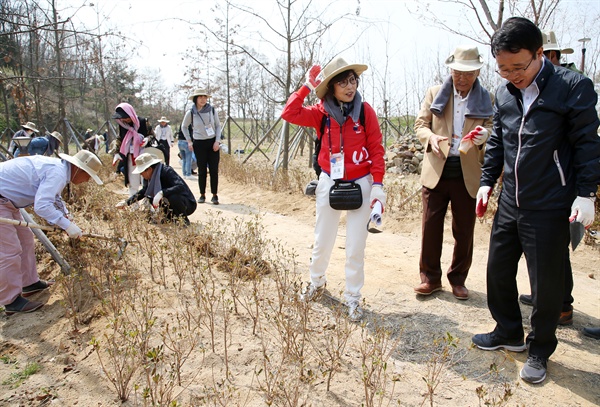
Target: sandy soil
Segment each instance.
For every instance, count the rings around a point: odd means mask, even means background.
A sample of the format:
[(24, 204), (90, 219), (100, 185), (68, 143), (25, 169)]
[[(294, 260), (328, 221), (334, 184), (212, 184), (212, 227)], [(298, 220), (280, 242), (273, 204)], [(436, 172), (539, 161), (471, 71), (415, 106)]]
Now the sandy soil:
[[(392, 405), (422, 405), (426, 389), (422, 377), (426, 375), (435, 341), (449, 333), (459, 340), (454, 355), (461, 360), (443, 371), (434, 399), (434, 406), (480, 406), (475, 389), (482, 386), (492, 394), (501, 395), (500, 386), (506, 382), (512, 393), (505, 405), (546, 406), (594, 406), (600, 404), (600, 341), (584, 337), (580, 330), (585, 326), (600, 326), (600, 250), (592, 245), (582, 245), (571, 255), (575, 283), (574, 326), (558, 328), (559, 345), (548, 366), (549, 377), (542, 385), (529, 385), (519, 380), (518, 373), (526, 359), (526, 354), (481, 351), (469, 348), (472, 334), (490, 331), (494, 325), (486, 306), (485, 270), (491, 221), (477, 222), (474, 261), (467, 283), (472, 297), (467, 301), (458, 301), (451, 294), (448, 283), (444, 280), (444, 291), (425, 298), (416, 297), (412, 288), (419, 282), (418, 261), (420, 246), (420, 214), (400, 212), (384, 216), (384, 233), (369, 235), (366, 254), (366, 280), (363, 292), (366, 303), (365, 326), (371, 328), (382, 321), (397, 333), (397, 346), (388, 364), (396, 380)], [(89, 406), (143, 405), (138, 396), (121, 405), (100, 366), (89, 340), (93, 337), (101, 337), (106, 328), (106, 320), (97, 316), (86, 326), (74, 333), (66, 316), (61, 294), (56, 287), (36, 297), (48, 304), (37, 313), (0, 318), (0, 406), (74, 405)], [(302, 280), (306, 278), (313, 237), (314, 217), (314, 200), (299, 194), (268, 192), (253, 186), (241, 186), (222, 176), (219, 194), (221, 205), (204, 204), (190, 217), (193, 222), (202, 223), (217, 217), (224, 220), (251, 219), (258, 213), (261, 217), (265, 236), (295, 251)], [(365, 401), (361, 381), (360, 343), (362, 334), (359, 328), (353, 335), (342, 370), (334, 380), (330, 392), (325, 392), (323, 379), (315, 381), (305, 406), (358, 406)], [(261, 352), (248, 327), (233, 331), (230, 347), (235, 397), (222, 405), (267, 405), (259, 393), (247, 389), (258, 386), (254, 374)], [(222, 357), (209, 351), (194, 357), (193, 363), (188, 363), (183, 373), (190, 381), (185, 391), (205, 394), (223, 369)], [(328, 290), (334, 298), (344, 287), (343, 272), (345, 229), (341, 227), (328, 271)], [(18, 386), (8, 384), (8, 379), (26, 364), (36, 361), (42, 368)], [(311, 317), (328, 321), (333, 313), (332, 300), (325, 299), (312, 305)], [(443, 265), (448, 266), (453, 243), (448, 221), (444, 237)], [(522, 260), (519, 270), (518, 281), (520, 293), (529, 293), (526, 267)], [(47, 264), (39, 271), (44, 278), (55, 276), (60, 272), (54, 264)], [(186, 399), (182, 400), (182, 405), (218, 405), (214, 402)], [(527, 331), (530, 308), (522, 305), (523, 321)], [(156, 311), (167, 316), (177, 305), (174, 299), (170, 307)], [(499, 375), (489, 375), (490, 365), (498, 366)], [(188, 181), (194, 193), (198, 193), (196, 181)], [(115, 184), (106, 188), (120, 192), (122, 187)], [(175, 156), (171, 163), (179, 170)]]

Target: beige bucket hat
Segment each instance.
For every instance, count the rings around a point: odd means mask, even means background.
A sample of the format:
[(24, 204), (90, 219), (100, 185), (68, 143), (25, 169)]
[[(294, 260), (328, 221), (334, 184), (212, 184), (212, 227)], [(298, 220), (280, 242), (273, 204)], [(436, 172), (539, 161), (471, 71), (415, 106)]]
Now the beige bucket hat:
[(450, 68), (459, 71), (466, 72), (478, 70), (484, 65), (484, 61), (476, 46), (458, 46), (450, 56), (446, 59), (445, 64)]
[(195, 96), (207, 96), (207, 98), (211, 98), (211, 96), (206, 89), (202, 88), (198, 88), (190, 95), (188, 99), (192, 101)]
[(359, 76), (368, 69), (368, 65), (358, 64), (349, 64), (341, 57), (335, 57), (330, 63), (326, 65), (321, 74), (322, 74), (323, 78), (321, 83), (315, 88), (315, 92), (318, 98), (320, 99), (324, 98), (327, 91), (328, 84), (332, 78), (341, 73), (348, 70), (354, 70), (357, 76)]
[(158, 120), (157, 121), (157, 122), (162, 123), (170, 123), (170, 121), (164, 116), (163, 116)]
[(153, 165), (162, 162), (156, 155), (145, 152), (145, 153), (141, 154), (135, 159), (136, 167), (132, 172), (134, 174), (140, 174), (148, 168)]
[(81, 150), (74, 155), (75, 156), (70, 156), (66, 154), (62, 153), (59, 154), (59, 157), (82, 169), (88, 173), (94, 180), (97, 184), (102, 185), (103, 183), (98, 176), (98, 172), (102, 166), (102, 162), (100, 161), (98, 157), (91, 152), (86, 150)]
[(53, 131), (50, 135), (59, 141), (60, 144), (64, 143), (63, 142), (63, 136), (57, 131)]
[(39, 131), (37, 128), (36, 124), (32, 122), (28, 122), (20, 127), (31, 130), (35, 132), (35, 133), (39, 133)]
[(573, 54), (574, 50), (571, 48), (567, 48), (561, 49), (558, 44), (555, 33), (552, 30), (547, 32), (542, 32), (543, 46), (543, 51), (560, 51), (561, 54)]
[(155, 147), (145, 147), (142, 152), (143, 153), (145, 153), (153, 155), (157, 157), (162, 163), (166, 162), (164, 160), (164, 155), (163, 151)]

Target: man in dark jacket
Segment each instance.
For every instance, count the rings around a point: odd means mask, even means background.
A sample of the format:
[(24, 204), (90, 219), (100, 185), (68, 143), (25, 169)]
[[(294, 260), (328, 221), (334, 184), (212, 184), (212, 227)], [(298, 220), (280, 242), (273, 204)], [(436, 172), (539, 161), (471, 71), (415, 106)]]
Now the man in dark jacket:
[[(472, 342), (483, 350), (505, 349), (519, 352), (529, 348), (529, 356), (520, 373), (522, 379), (531, 383), (540, 383), (545, 379), (548, 359), (555, 350), (558, 342), (555, 333), (563, 302), (565, 249), (569, 242), (569, 221), (579, 221), (586, 227), (594, 221), (594, 203), (600, 176), (600, 138), (597, 134), (599, 122), (595, 107), (597, 100), (592, 81), (580, 74), (554, 66), (543, 57), (542, 34), (532, 21), (516, 16), (507, 20), (493, 36), (491, 46), (498, 68), (497, 72), (508, 81), (499, 86), (496, 93), (492, 135), (488, 141), (476, 204), (484, 206), (496, 181), (504, 168), (503, 185), (491, 234), (487, 272), (488, 306), (497, 326), (491, 333), (473, 335)], [(530, 333), (525, 344), (516, 280), (518, 262), (522, 254), (526, 257), (533, 303)]]
[(166, 219), (170, 221), (181, 219), (185, 225), (191, 224), (188, 218), (196, 209), (197, 205), (193, 194), (187, 185), (172, 167), (162, 164), (162, 160), (155, 155), (147, 153), (143, 153), (135, 159), (136, 167), (133, 172), (141, 175), (144, 180), (142, 189), (128, 199), (117, 204), (117, 208), (122, 208), (147, 197), (151, 200), (154, 208), (160, 207), (163, 212)]

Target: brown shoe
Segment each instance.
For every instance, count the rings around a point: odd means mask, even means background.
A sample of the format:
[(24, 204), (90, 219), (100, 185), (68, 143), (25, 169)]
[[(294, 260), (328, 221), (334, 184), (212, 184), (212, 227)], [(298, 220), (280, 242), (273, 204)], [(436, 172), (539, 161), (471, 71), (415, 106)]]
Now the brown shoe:
[(5, 314), (8, 316), (12, 315), (15, 313), (27, 313), (35, 311), (43, 306), (44, 304), (39, 302), (27, 300), (21, 296), (18, 296), (11, 304), (5, 305)]
[(570, 311), (562, 312), (558, 321), (558, 325), (564, 326), (568, 326), (573, 324), (573, 312), (571, 309)]
[(414, 290), (417, 294), (424, 295), (430, 295), (435, 292), (438, 291), (442, 290), (442, 284), (440, 283), (434, 284), (436, 283), (428, 283), (424, 282), (426, 283), (421, 283), (421, 284), (414, 288)]
[(458, 286), (452, 286), (452, 292), (455, 298), (461, 300), (467, 300), (469, 297), (469, 291), (465, 286), (461, 286), (457, 285)]

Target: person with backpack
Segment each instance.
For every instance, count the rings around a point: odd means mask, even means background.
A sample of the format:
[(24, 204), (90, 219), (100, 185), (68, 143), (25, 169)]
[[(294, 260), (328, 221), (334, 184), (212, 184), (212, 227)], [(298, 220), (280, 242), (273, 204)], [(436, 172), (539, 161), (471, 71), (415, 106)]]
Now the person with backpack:
[[(348, 64), (342, 57), (335, 57), (323, 70), (322, 80), (318, 79), (322, 68), (316, 64), (308, 71), (305, 85), (291, 95), (284, 108), (281, 117), (292, 124), (314, 128), (319, 131), (320, 148), (317, 159), (321, 171), (316, 189), (316, 214), (315, 239), (310, 268), (310, 281), (301, 294), (301, 299), (305, 301), (314, 300), (324, 292), (326, 280), (326, 271), (336, 239), (341, 210), (347, 210), (346, 253), (345, 267), (346, 283), (344, 298), (350, 320), (357, 321), (363, 317), (363, 311), (360, 305), (361, 295), (360, 291), (364, 284), (364, 257), (367, 235), (367, 227), (372, 207), (377, 203), (385, 207), (386, 195), (382, 188), (385, 169), (382, 135), (376, 113), (368, 103), (364, 102), (358, 88), (360, 75), (369, 68), (361, 64)], [(304, 100), (313, 90), (320, 101), (314, 106), (303, 106)]]
[[(188, 143), (188, 150), (194, 152), (198, 163), (198, 180), (200, 195), (197, 203), (202, 203), (206, 202), (206, 191), (207, 165), (210, 172), (210, 188), (212, 195), (211, 202), (215, 205), (219, 205), (218, 192), (218, 169), (220, 158), (221, 125), (217, 114), (213, 106), (207, 101), (211, 96), (205, 89), (197, 89), (188, 99), (194, 102), (192, 108), (186, 112), (182, 122), (181, 128), (185, 138)], [(191, 125), (192, 129), (192, 134), (188, 127)]]
[(450, 205), (452, 214), (452, 234), (454, 238), (454, 248), (451, 263), (447, 273), (453, 296), (460, 300), (467, 300), (470, 295), (465, 283), (472, 262), (474, 229), (476, 217), (475, 198), (478, 190), (486, 141), (492, 126), (492, 96), (481, 84), (478, 78), (483, 59), (476, 46), (458, 46), (445, 62), (451, 71), (442, 84), (429, 88), (414, 126), (416, 134), (425, 150), (421, 175), (423, 211), (422, 218), (422, 239), (419, 266), (421, 283), (413, 290), (419, 295), (426, 296), (442, 289), (442, 274), (441, 261), (445, 216)]

